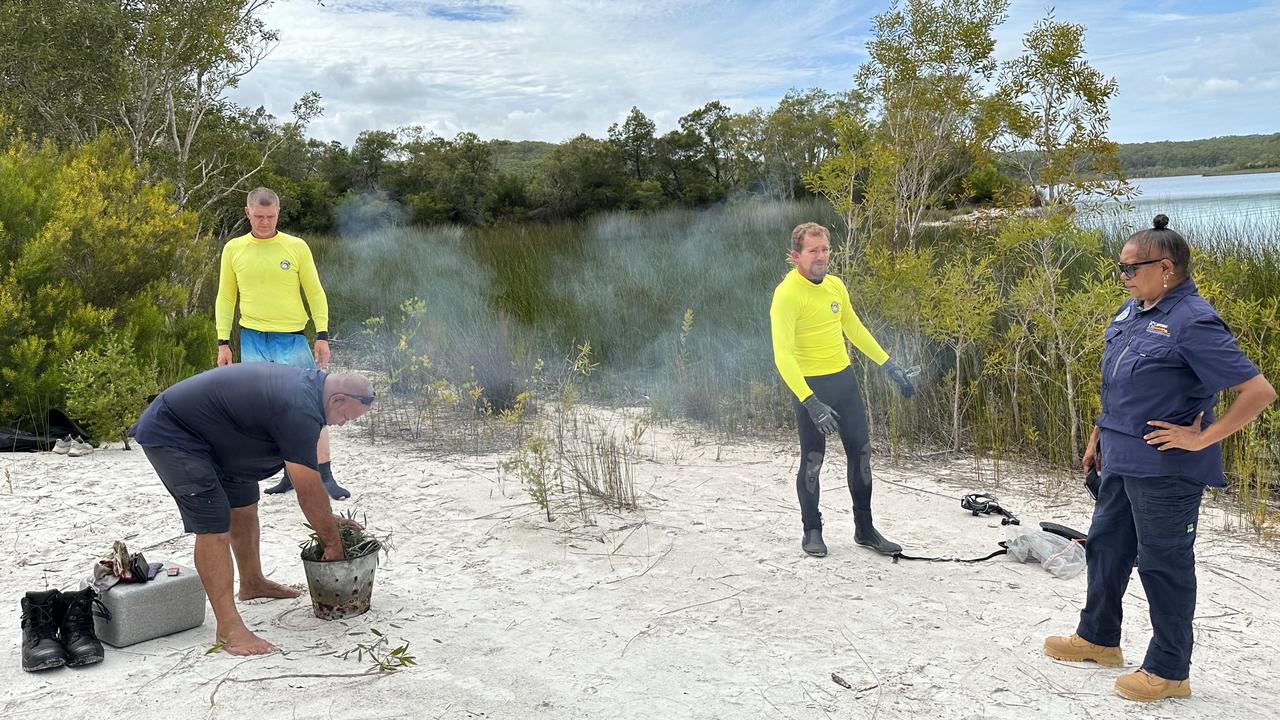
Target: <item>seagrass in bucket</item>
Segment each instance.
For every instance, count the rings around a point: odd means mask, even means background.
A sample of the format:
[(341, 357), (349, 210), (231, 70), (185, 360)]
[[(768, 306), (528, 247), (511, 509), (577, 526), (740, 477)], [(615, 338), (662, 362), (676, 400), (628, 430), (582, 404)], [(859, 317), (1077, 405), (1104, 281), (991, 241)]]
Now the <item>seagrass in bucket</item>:
[(367, 612), (370, 608), (374, 577), (378, 562), (378, 546), (361, 555), (340, 560), (326, 561), (310, 558), (305, 550), (302, 555), (308, 588), (315, 615), (323, 620), (336, 620), (356, 616)]

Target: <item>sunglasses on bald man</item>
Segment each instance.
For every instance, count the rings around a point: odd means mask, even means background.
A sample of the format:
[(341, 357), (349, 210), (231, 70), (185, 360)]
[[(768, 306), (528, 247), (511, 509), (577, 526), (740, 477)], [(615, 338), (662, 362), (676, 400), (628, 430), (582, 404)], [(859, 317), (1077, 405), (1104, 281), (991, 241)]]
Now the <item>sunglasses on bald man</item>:
[(358, 395), (341, 392), (335, 392), (331, 395), (341, 395), (359, 400), (364, 406), (371, 406), (377, 396), (373, 395)]

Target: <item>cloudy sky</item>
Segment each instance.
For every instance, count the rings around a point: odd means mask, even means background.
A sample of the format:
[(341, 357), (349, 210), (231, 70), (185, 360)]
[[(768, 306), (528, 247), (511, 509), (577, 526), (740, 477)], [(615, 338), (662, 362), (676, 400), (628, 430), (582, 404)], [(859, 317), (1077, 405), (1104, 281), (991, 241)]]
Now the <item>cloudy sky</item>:
[[(486, 139), (529, 139), (559, 142), (583, 132), (598, 137), (636, 105), (657, 123), (659, 133), (674, 127), (679, 117), (711, 100), (721, 100), (736, 112), (772, 107), (789, 88), (847, 89), (864, 55), (873, 17), (889, 8), (885, 0), (325, 0), (279, 0), (263, 17), (282, 36), (278, 47), (231, 95), (236, 102), (286, 116), (294, 100), (311, 89), (321, 93), (326, 113), (308, 130), (311, 136), (350, 143), (360, 131), (418, 125), (446, 137), (469, 130)], [(1280, 132), (1280, 2), (1249, 0), (1073, 0), (1056, 8), (1057, 19), (1084, 24), (1090, 64), (1119, 81), (1120, 94), (1112, 103), (1111, 137), (1126, 142)], [(1050, 7), (1049, 3), (1012, 0), (1009, 19), (998, 31), (998, 57), (1004, 61), (1020, 53), (1022, 36)]]

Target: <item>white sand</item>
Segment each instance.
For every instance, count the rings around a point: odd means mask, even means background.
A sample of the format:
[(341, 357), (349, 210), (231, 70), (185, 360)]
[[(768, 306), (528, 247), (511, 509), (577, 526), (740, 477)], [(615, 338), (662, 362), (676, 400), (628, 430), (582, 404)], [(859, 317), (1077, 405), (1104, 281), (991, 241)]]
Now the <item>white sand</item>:
[[(911, 718), (926, 713), (935, 718), (1275, 718), (1280, 699), (1275, 673), (1280, 647), (1280, 568), (1275, 550), (1251, 541), (1222, 510), (1205, 509), (1198, 543), (1200, 591), (1191, 699), (1145, 706), (1115, 697), (1111, 682), (1122, 671), (1055, 662), (1040, 654), (1045, 635), (1072, 632), (1085, 591), (1085, 577), (1058, 580), (1039, 567), (1002, 558), (975, 565), (900, 563), (855, 546), (842, 455), (832, 452), (823, 477), (828, 558), (808, 559), (799, 549), (800, 521), (794, 493), (795, 447), (789, 438), (745, 447), (715, 446), (651, 428), (645, 451), (653, 456), (636, 467), (644, 510), (583, 527), (565, 516), (548, 525), (517, 484), (499, 482), (496, 458), (430, 459), (401, 444), (370, 445), (350, 432), (335, 432), (335, 474), (356, 496), (334, 506), (365, 511), (373, 528), (393, 531), (395, 550), (378, 572), (371, 613), (339, 623), (315, 619), (307, 598), (241, 604), (247, 623), (286, 652), (254, 659), (204, 654), (214, 638), (212, 613), (201, 628), (107, 653), (102, 665), (32, 674), (20, 671), (19, 599), (25, 590), (75, 587), (97, 556), (119, 538), (152, 559), (191, 564), (193, 540), (184, 534), (174, 505), (139, 451), (105, 450), (85, 458), (0, 453), (0, 540), (11, 558), (0, 566), (4, 661), (0, 666), (0, 718), (501, 718)], [(996, 518), (970, 516), (955, 501), (963, 493), (989, 490), (1028, 524), (1050, 519), (1086, 530), (1090, 505), (1085, 493), (1033, 478), (1003, 478), (1001, 488), (979, 482), (974, 463), (893, 466), (879, 458), (875, 499), (880, 529), (915, 554), (984, 555), (1005, 535)], [(263, 496), (263, 565), (273, 580), (304, 583), (297, 545), (305, 533), (294, 496)], [(365, 674), (370, 663), (336, 656), (371, 638), (370, 627), (407, 642), (420, 665), (394, 674)], [(1130, 586), (1123, 649), (1130, 664), (1140, 663), (1150, 634), (1144, 594), (1136, 576)]]

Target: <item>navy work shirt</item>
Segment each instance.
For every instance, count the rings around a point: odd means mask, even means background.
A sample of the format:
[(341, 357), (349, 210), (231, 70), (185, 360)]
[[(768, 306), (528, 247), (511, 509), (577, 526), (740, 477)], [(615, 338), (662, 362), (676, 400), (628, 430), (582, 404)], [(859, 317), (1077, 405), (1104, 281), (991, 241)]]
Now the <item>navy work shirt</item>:
[(275, 475), (286, 460), (317, 470), (317, 443), (325, 422), (323, 390), (325, 371), (263, 362), (233, 364), (205, 371), (169, 387), (154, 400), (133, 428), (134, 438), (145, 447), (168, 447), (209, 456), (213, 463), (232, 478), (257, 481)]
[(1145, 441), (1142, 436), (1159, 428), (1147, 424), (1147, 420), (1160, 420), (1183, 426), (1192, 424), (1199, 412), (1205, 411), (1202, 428), (1214, 420), (1213, 410), (1219, 391), (1245, 382), (1260, 372), (1239, 348), (1228, 327), (1198, 291), (1189, 278), (1167, 292), (1152, 309), (1142, 310), (1139, 300), (1126, 301), (1105, 331), (1105, 347), (1102, 360), (1101, 413), (1099, 421), (1103, 473), (1140, 477), (1177, 477), (1214, 486), (1225, 486), (1221, 447), (1218, 442), (1195, 453), (1182, 449), (1159, 450)]

